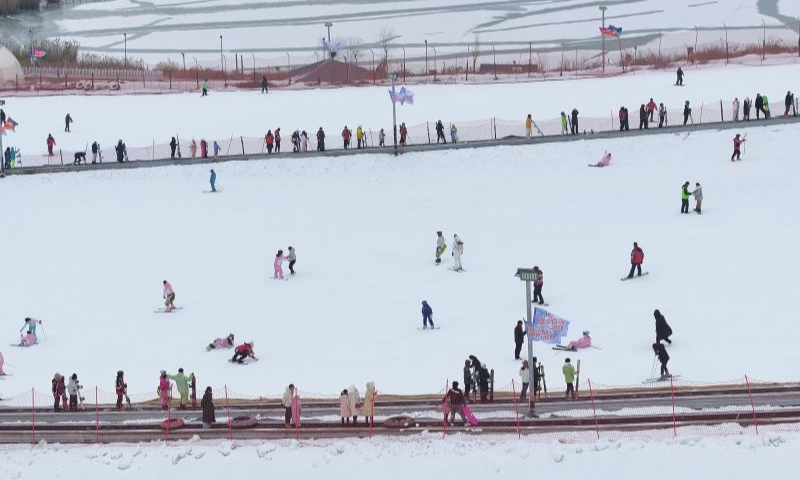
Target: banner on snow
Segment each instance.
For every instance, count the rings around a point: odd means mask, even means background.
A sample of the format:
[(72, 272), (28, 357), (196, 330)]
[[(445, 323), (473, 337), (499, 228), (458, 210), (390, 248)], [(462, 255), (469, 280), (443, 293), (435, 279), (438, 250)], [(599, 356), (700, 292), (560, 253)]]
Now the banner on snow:
[(539, 341), (551, 344), (557, 344), (561, 343), (562, 338), (568, 334), (569, 321), (551, 313), (544, 309), (540, 308), (535, 308), (534, 314), (532, 322), (526, 324), (528, 339), (531, 341)]

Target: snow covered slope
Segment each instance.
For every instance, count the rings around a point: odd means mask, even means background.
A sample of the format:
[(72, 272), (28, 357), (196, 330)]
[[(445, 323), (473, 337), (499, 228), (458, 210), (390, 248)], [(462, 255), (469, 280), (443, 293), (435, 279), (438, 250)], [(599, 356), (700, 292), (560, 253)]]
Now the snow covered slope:
[[(525, 311), (523, 283), (513, 277), (516, 267), (539, 265), (545, 272), (544, 296), (553, 311), (572, 321), (571, 338), (588, 328), (601, 349), (575, 355), (583, 360), (583, 377), (598, 383), (637, 383), (651, 374), (654, 308), (661, 309), (675, 331), (671, 369), (689, 380), (731, 379), (747, 374), (758, 379), (789, 379), (800, 354), (793, 347), (800, 328), (792, 315), (800, 257), (793, 255), (798, 231), (795, 216), (799, 171), (794, 150), (799, 127), (751, 128), (744, 161), (730, 164), (731, 131), (511, 148), (482, 149), (389, 156), (291, 159), (220, 164), (216, 168), (223, 192), (208, 195), (208, 168), (202, 166), (9, 177), (0, 182), (4, 259), (0, 307), (5, 345), (15, 342), (24, 316), (44, 318), (47, 341), (32, 349), (2, 348), (13, 375), (0, 383), (3, 396), (34, 387), (46, 390), (54, 372), (78, 373), (85, 385), (111, 389), (116, 370), (125, 369), (131, 392), (154, 391), (159, 369), (196, 371), (200, 384), (227, 385), (240, 393), (278, 393), (290, 381), (307, 391), (336, 393), (350, 384), (374, 380), (381, 392), (420, 392), (441, 390), (446, 380), (460, 378), (464, 358), (473, 353), (496, 370), (499, 385), (516, 378), (512, 328)], [(204, 344), (231, 331), (241, 340), (255, 340), (260, 362), (244, 367), (229, 364), (222, 352), (205, 353)], [(465, 242), (464, 274), (433, 265), (436, 230), (443, 230), (448, 240), (457, 232)], [(284, 282), (271, 280), (273, 256), (290, 245), (297, 247), (299, 275)], [(705, 190), (704, 215), (679, 215), (682, 182), (701, 182)], [(627, 272), (632, 241), (644, 247), (649, 277), (631, 282), (618, 281)], [(167, 316), (152, 313), (161, 303), (161, 280), (173, 283), (182, 311)], [(540, 345), (535, 352), (551, 372), (552, 389), (560, 385), (557, 371), (565, 355)], [(440, 331), (420, 332), (420, 301), (431, 302)], [(612, 168), (588, 168), (607, 149), (615, 154)]]

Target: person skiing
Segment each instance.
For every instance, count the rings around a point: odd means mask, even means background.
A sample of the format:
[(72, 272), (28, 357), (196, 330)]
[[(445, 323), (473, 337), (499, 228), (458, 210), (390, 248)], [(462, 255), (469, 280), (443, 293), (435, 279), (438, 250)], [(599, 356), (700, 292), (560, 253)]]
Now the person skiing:
[(262, 76), (261, 85), (261, 93), (269, 93), (268, 90), (268, 82), (266, 76)]
[(661, 128), (665, 126), (668, 126), (668, 114), (667, 109), (664, 103), (660, 103), (659, 110), (659, 128)]
[(349, 149), (351, 136), (351, 132), (346, 125), (345, 125), (342, 132), (343, 146), (344, 149)]
[(703, 194), (702, 187), (700, 183), (696, 181), (695, 189), (691, 192), (695, 199), (696, 205), (694, 211), (699, 214), (702, 214), (701, 207), (702, 209)]
[(296, 263), (296, 252), (294, 248), (295, 247), (289, 246), (288, 249), (288, 254), (287, 259), (289, 263), (288, 266), (291, 275), (295, 275), (294, 266)]
[(235, 339), (234, 334), (230, 333), (227, 337), (220, 337), (216, 339), (207, 346), (206, 349), (208, 351), (219, 348), (233, 348)]
[(740, 103), (737, 96), (734, 100), (732, 103), (732, 115), (734, 123), (739, 121), (739, 115)]
[(319, 127), (318, 131), (316, 135), (317, 143), (317, 151), (324, 152), (325, 150), (325, 134), (322, 127)]
[(170, 312), (175, 309), (174, 302), (175, 298), (175, 294), (172, 286), (167, 280), (163, 280), (163, 297), (165, 300), (165, 311)]
[(648, 129), (648, 115), (646, 109), (645, 104), (641, 104), (640, 107), (639, 113), (640, 121), (639, 126), (639, 130), (646, 129)]
[(170, 152), (171, 159), (175, 159), (177, 144), (177, 143), (175, 136), (171, 137), (171, 141), (169, 143), (171, 154)]
[(442, 143), (446, 144), (446, 139), (444, 131), (444, 126), (441, 120), (438, 120), (435, 127), (437, 135), (437, 144), (439, 144), (441, 139)]
[(689, 192), (689, 188), (690, 182), (686, 181), (683, 185), (681, 191), (681, 214), (689, 214), (689, 200), (691, 193)]
[(579, 130), (578, 121), (578, 117), (579, 113), (577, 109), (575, 108), (574, 107), (571, 113), (571, 123), (572, 129), (571, 131), (573, 135), (577, 135)]
[(573, 341), (569, 342), (566, 348), (569, 350), (576, 350), (589, 348), (592, 346), (592, 342), (589, 331), (582, 331), (582, 337), (578, 340)]
[(283, 254), (283, 250), (278, 250), (273, 263), (274, 268), (274, 272), (273, 279), (279, 279), (284, 280), (284, 276), (283, 271), (282, 264), (285, 260), (286, 262), (286, 258)]
[(43, 321), (30, 318), (29, 316), (24, 319), (24, 326), (20, 329), (20, 333), (27, 329), (27, 334), (32, 334), (35, 338), (37, 335), (36, 331), (37, 329), (37, 325), (41, 325)]
[(293, 384), (289, 384), (285, 390), (282, 399), (282, 405), (285, 411), (285, 428), (293, 427), (297, 419), (293, 419), (292, 410), (292, 406), (294, 399), (295, 394), (294, 393), (295, 387)]
[(733, 146), (734, 150), (731, 157), (731, 161), (741, 161), (741, 149), (740, 151), (741, 145), (745, 142), (745, 138), (741, 138), (740, 134), (737, 133), (733, 140)]
[(755, 98), (755, 105), (757, 120), (761, 119), (760, 118), (760, 116), (763, 112), (764, 117), (767, 118), (766, 112), (764, 110), (764, 102), (763, 98), (760, 94), (758, 92)]
[(186, 409), (188, 403), (189, 395), (189, 378), (184, 373), (184, 368), (179, 368), (177, 374), (173, 375), (169, 375), (166, 377), (176, 382), (175, 383), (177, 388), (180, 395), (180, 399), (179, 408), (182, 410)]
[(661, 343), (662, 340), (670, 344), (672, 343), (670, 338), (673, 333), (672, 329), (668, 324), (665, 318), (657, 308), (654, 312), (655, 323), (656, 339), (656, 343)]
[(663, 380), (667, 378), (672, 377), (668, 370), (667, 365), (670, 357), (664, 345), (660, 343), (653, 343), (652, 348), (660, 363), (660, 380)]
[(245, 359), (249, 357), (258, 362), (258, 360), (254, 353), (254, 342), (250, 341), (240, 345), (235, 348), (235, 352), (230, 361), (236, 363), (243, 364)]
[(201, 400), (202, 418), (202, 425), (204, 429), (210, 429), (216, 421), (215, 414), (215, 410), (213, 402), (213, 390), (209, 385), (205, 390), (204, 394)]
[(576, 374), (575, 368), (572, 364), (570, 358), (566, 358), (565, 363), (562, 367), (562, 371), (565, 379), (566, 387), (565, 398), (569, 399), (576, 400), (576, 395), (574, 385)]
[(435, 329), (434, 323), (432, 318), (433, 312), (432, 308), (430, 306), (427, 301), (422, 301), (422, 309), (423, 325), (423, 329), (428, 329), (428, 323), (430, 322), (431, 329)]
[(70, 124), (74, 122), (70, 114), (68, 112), (65, 118), (65, 132), (70, 132)]
[(534, 286), (534, 292), (533, 303), (537, 303), (542, 306), (545, 303), (542, 296), (543, 280), (543, 272), (538, 266), (534, 266), (533, 270), (534, 272), (534, 278), (533, 282)]
[(525, 123), (526, 138), (531, 138), (532, 134), (532, 114), (528, 114), (526, 118)]
[(752, 102), (750, 98), (746, 97), (744, 100), (743, 105), (743, 120), (748, 121), (750, 120), (750, 115)]
[(561, 124), (561, 135), (567, 135), (568, 133), (568, 121), (567, 116), (563, 110), (560, 114)]
[(464, 249), (462, 240), (458, 236), (457, 234), (454, 234), (454, 246), (452, 254), (454, 263), (453, 270), (458, 271), (462, 271), (463, 269), (461, 259)]
[(201, 91), (202, 89), (201, 97), (204, 97), (208, 95), (209, 84), (207, 79), (204, 79), (204, 80), (201, 85)]
[(526, 396), (530, 381), (530, 372), (528, 360), (523, 360), (519, 373), (521, 384), (519, 402), (526, 402)]
[(360, 124), (357, 128), (356, 132), (357, 142), (357, 149), (361, 149), (365, 147), (366, 147), (365, 136), (363, 129), (361, 125)]
[(631, 268), (627, 278), (633, 278), (634, 272), (635, 270), (638, 271), (638, 276), (641, 276), (642, 274), (641, 266), (644, 258), (644, 254), (643, 250), (639, 247), (637, 242), (633, 242), (633, 249), (631, 252)]
[(648, 118), (649, 122), (654, 122), (654, 115), (657, 108), (657, 106), (652, 97), (650, 100), (646, 106), (649, 117)]
[(48, 156), (50, 157), (54, 156), (53, 149), (53, 148), (56, 144), (56, 142), (52, 134), (48, 134), (46, 141), (47, 148), (48, 152)]
[(171, 385), (168, 379), (166, 372), (162, 370), (159, 379), (159, 385), (157, 389), (157, 393), (159, 394), (161, 401), (161, 406), (162, 410), (169, 410), (169, 398), (171, 395)]
[(280, 127), (276, 129), (274, 134), (275, 146), (275, 152), (276, 154), (280, 153), (281, 136), (280, 131)]
[(445, 395), (442, 401), (444, 406), (445, 417), (445, 421), (447, 421), (447, 415), (449, 411), (449, 418), (450, 416), (449, 424), (453, 427), (456, 413), (460, 416), (466, 426), (467, 421), (464, 412), (465, 396), (459, 387), (459, 381), (453, 381), (451, 387)]
[(127, 385), (124, 379), (124, 372), (120, 370), (117, 372), (115, 382), (115, 392), (117, 396), (116, 405), (117, 410), (123, 410), (123, 397), (127, 395)]
[(62, 408), (62, 398), (65, 394), (65, 384), (64, 377), (58, 373), (56, 373), (51, 381), (51, 390), (53, 395), (54, 401), (54, 412), (60, 412)]
[(441, 257), (447, 248), (443, 234), (441, 231), (437, 231), (437, 241), (435, 253), (435, 262), (437, 265), (441, 263)]
[(385, 133), (383, 128), (381, 128), (379, 132), (379, 147), (385, 147)]
[(681, 67), (679, 66), (677, 71), (676, 74), (677, 75), (676, 86), (683, 86), (684, 73)]
[(210, 169), (210, 180), (209, 178), (212, 193), (216, 192), (215, 184), (217, 176), (215, 171), (213, 170), (215, 169)]
[(520, 360), (520, 355), (524, 341), (526, 333), (522, 320), (519, 320), (516, 325), (514, 329), (514, 340), (515, 344), (514, 359), (516, 360)]
[(67, 389), (69, 397), (69, 412), (77, 412), (79, 397), (81, 402), (85, 399), (80, 395), (80, 391), (84, 387), (79, 383), (77, 375), (74, 372), (71, 376), (67, 386)]
[[(684, 118), (683, 125), (686, 125), (692, 114), (692, 110), (690, 106), (690, 102), (687, 100), (685, 103), (683, 113)], [(693, 118), (692, 120), (692, 125), (693, 123)]]

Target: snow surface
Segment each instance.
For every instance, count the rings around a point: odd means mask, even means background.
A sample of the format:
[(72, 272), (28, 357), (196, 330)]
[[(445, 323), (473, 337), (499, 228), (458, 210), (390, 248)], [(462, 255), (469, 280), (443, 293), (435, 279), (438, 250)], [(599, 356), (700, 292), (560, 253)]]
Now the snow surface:
[(597, 478), (621, 480), (695, 478), (700, 471), (705, 480), (723, 480), (761, 476), (781, 478), (794, 469), (796, 455), (800, 454), (800, 436), (796, 433), (746, 434), (706, 439), (683, 428), (676, 439), (655, 440), (633, 434), (623, 441), (602, 440), (592, 443), (543, 443), (535, 437), (495, 436), (491, 438), (456, 435), (443, 440), (439, 433), (403, 438), (382, 438), (340, 441), (220, 442), (187, 441), (166, 445), (159, 443), (136, 445), (66, 446), (41, 444), (36, 446), (5, 447), (0, 453), (0, 478), (21, 480), (47, 478), (73, 479), (100, 478), (108, 479), (151, 478), (187, 479), (221, 477), (230, 478), (251, 477), (253, 471), (266, 472), (271, 476), (303, 479), (372, 476), (388, 480), (405, 480), (410, 478), (517, 478), (535, 474), (537, 478), (562, 479), (585, 478), (588, 470)]

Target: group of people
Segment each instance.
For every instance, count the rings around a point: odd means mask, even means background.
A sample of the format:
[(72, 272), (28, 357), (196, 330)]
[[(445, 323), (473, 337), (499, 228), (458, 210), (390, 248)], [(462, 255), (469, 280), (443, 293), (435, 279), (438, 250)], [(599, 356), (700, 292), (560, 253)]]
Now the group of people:
[(367, 382), (363, 400), (358, 390), (353, 384), (347, 389), (342, 390), (339, 398), (341, 425), (350, 425), (352, 420), (352, 425), (357, 427), (359, 414), (364, 418), (364, 422), (368, 425), (374, 421), (374, 412), (375, 400), (377, 393), (374, 382)]
[(280, 250), (276, 253), (273, 265), (274, 269), (273, 275), (273, 279), (285, 279), (282, 265), (284, 262), (288, 262), (288, 266), (291, 275), (295, 275), (294, 264), (295, 266), (297, 258), (295, 248), (289, 245), (288, 250), (288, 255), (284, 255), (284, 251)]
[[(453, 258), (453, 265), (452, 270), (460, 272), (464, 271), (461, 259), (464, 252), (464, 243), (458, 235), (454, 233), (453, 244), (454, 244), (451, 255)], [(437, 236), (435, 254), (435, 264), (437, 265), (441, 264), (441, 259), (448, 246), (445, 241), (442, 231), (437, 231)]]
[(54, 412), (68, 411), (73, 412), (77, 412), (79, 400), (81, 404), (85, 399), (81, 394), (83, 387), (78, 380), (77, 374), (73, 373), (67, 381), (63, 375), (56, 373), (51, 382), (52, 386), (51, 388), (54, 399)]
[(686, 181), (682, 186), (681, 191), (681, 214), (689, 214), (689, 201), (692, 196), (695, 198), (695, 206), (694, 211), (700, 215), (702, 212), (703, 191), (700, 183), (696, 182), (694, 189), (690, 191), (690, 182)]

